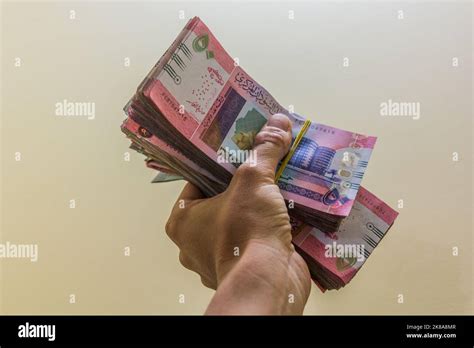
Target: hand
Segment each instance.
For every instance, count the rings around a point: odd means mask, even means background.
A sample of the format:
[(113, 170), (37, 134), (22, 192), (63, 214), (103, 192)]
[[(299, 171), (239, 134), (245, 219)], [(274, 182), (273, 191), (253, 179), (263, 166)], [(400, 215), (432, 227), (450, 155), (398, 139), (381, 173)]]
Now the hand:
[(211, 198), (205, 198), (196, 186), (188, 183), (185, 187), (174, 207), (166, 226), (167, 235), (176, 243), (180, 250), (179, 258), (183, 266), (199, 274), (204, 285), (217, 290), (207, 310), (208, 314), (236, 313), (241, 314), (301, 314), (310, 292), (310, 275), (305, 262), (295, 250), (291, 242), (291, 228), (285, 203), (278, 187), (274, 182), (276, 168), (279, 162), (288, 151), (291, 143), (291, 123), (285, 115), (277, 114), (272, 116), (268, 122), (257, 135), (255, 141), (256, 165), (246, 162), (239, 167), (226, 191)]

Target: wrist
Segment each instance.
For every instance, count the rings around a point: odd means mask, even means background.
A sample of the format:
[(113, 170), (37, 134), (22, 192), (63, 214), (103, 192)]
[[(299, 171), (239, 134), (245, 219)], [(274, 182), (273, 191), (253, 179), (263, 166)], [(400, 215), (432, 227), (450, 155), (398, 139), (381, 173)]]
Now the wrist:
[(232, 270), (237, 267), (237, 270), (245, 275), (250, 267), (263, 278), (272, 278), (272, 272), (276, 267), (286, 269), (288, 265), (290, 254), (294, 250), (293, 246), (289, 247), (285, 245), (277, 238), (268, 238), (264, 239), (253, 239), (246, 241), (245, 245), (240, 245), (240, 247), (228, 248), (233, 250), (231, 255), (229, 251), (225, 254), (221, 252), (216, 259), (217, 261), (216, 268), (217, 282), (218, 286)]
[(207, 314), (278, 314), (299, 313), (299, 307), (293, 306), (289, 300), (295, 291), (295, 285), (291, 276), (292, 272), (290, 262), (291, 252), (289, 248), (269, 241), (251, 240), (246, 246), (242, 254), (234, 263), (218, 284), (217, 291), (208, 309)]

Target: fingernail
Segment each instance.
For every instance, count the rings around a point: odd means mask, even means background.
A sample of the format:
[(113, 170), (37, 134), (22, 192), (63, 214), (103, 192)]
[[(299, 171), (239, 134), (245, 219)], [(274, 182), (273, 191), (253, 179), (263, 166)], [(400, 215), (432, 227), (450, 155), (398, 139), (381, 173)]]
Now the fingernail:
[(289, 119), (286, 115), (282, 114), (273, 114), (268, 120), (267, 125), (281, 129), (285, 131), (289, 130), (291, 126), (291, 123)]

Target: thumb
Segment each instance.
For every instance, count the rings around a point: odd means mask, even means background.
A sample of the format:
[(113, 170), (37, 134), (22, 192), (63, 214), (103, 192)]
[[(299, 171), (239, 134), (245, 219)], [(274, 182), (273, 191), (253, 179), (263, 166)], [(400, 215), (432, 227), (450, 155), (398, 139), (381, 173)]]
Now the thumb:
[(253, 150), (253, 161), (242, 164), (237, 171), (236, 175), (239, 175), (239, 172), (250, 172), (259, 176), (259, 179), (273, 183), (275, 178), (275, 174), (276, 168), (279, 162), (288, 152), (292, 141), (292, 135), (291, 131), (292, 127), (291, 122), (287, 116), (283, 114), (274, 114), (269, 118), (267, 123), (255, 137), (255, 144)]

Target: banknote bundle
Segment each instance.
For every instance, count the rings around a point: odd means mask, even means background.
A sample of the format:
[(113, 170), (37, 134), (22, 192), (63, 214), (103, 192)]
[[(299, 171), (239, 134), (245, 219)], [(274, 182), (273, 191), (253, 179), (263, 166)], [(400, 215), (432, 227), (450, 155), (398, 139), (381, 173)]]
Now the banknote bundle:
[(325, 233), (314, 227), (292, 219), (292, 242), (308, 264), (311, 275), (316, 284), (324, 291), (328, 289), (340, 289), (352, 279), (385, 235), (396, 219), (398, 213), (362, 186), (359, 191), (349, 216), (342, 221), (337, 232), (333, 233)]
[[(122, 130), (132, 141), (131, 148), (146, 155), (146, 166), (160, 172), (153, 182), (164, 182), (183, 178), (199, 187), (205, 195), (212, 196), (224, 191), (239, 165), (245, 161), (256, 160), (259, 154), (252, 150), (255, 136), (273, 113), (282, 113), (288, 116), (292, 122), (293, 139), (301, 139), (288, 161), (280, 164), (283, 170), (276, 182), (289, 207), (288, 212), (295, 223), (295, 239), (303, 241), (297, 247), (314, 265), (315, 272), (328, 265), (315, 259), (315, 249), (308, 246), (316, 232), (329, 236), (337, 234), (357, 212), (354, 208), (359, 206), (361, 193), (367, 193), (360, 185), (377, 138), (313, 122), (307, 127), (309, 121), (302, 116), (285, 109), (259, 84), (242, 69), (224, 49), (204, 23), (197, 17), (193, 17), (187, 24), (142, 82), (124, 109), (128, 117), (122, 124)], [(337, 288), (349, 278), (329, 270), (318, 282), (324, 288)], [(362, 227), (349, 225), (355, 229)]]
[[(283, 108), (269, 93), (238, 66), (200, 19), (195, 17), (186, 26), (141, 84), (135, 95), (125, 107), (126, 114), (140, 126), (134, 130), (129, 128), (130, 124), (124, 123), (123, 130), (144, 153), (154, 160), (155, 165), (178, 173), (202, 188), (204, 193), (211, 195), (224, 191), (240, 163), (251, 157), (254, 137), (273, 113), (284, 113), (292, 120), (294, 139), (304, 124), (305, 118)], [(325, 231), (335, 231), (344, 217), (349, 215), (377, 138), (335, 128), (313, 122), (287, 165), (277, 183), (284, 198), (294, 207), (290, 212), (294, 216)], [(154, 147), (146, 140), (152, 135), (156, 136), (158, 144)]]

